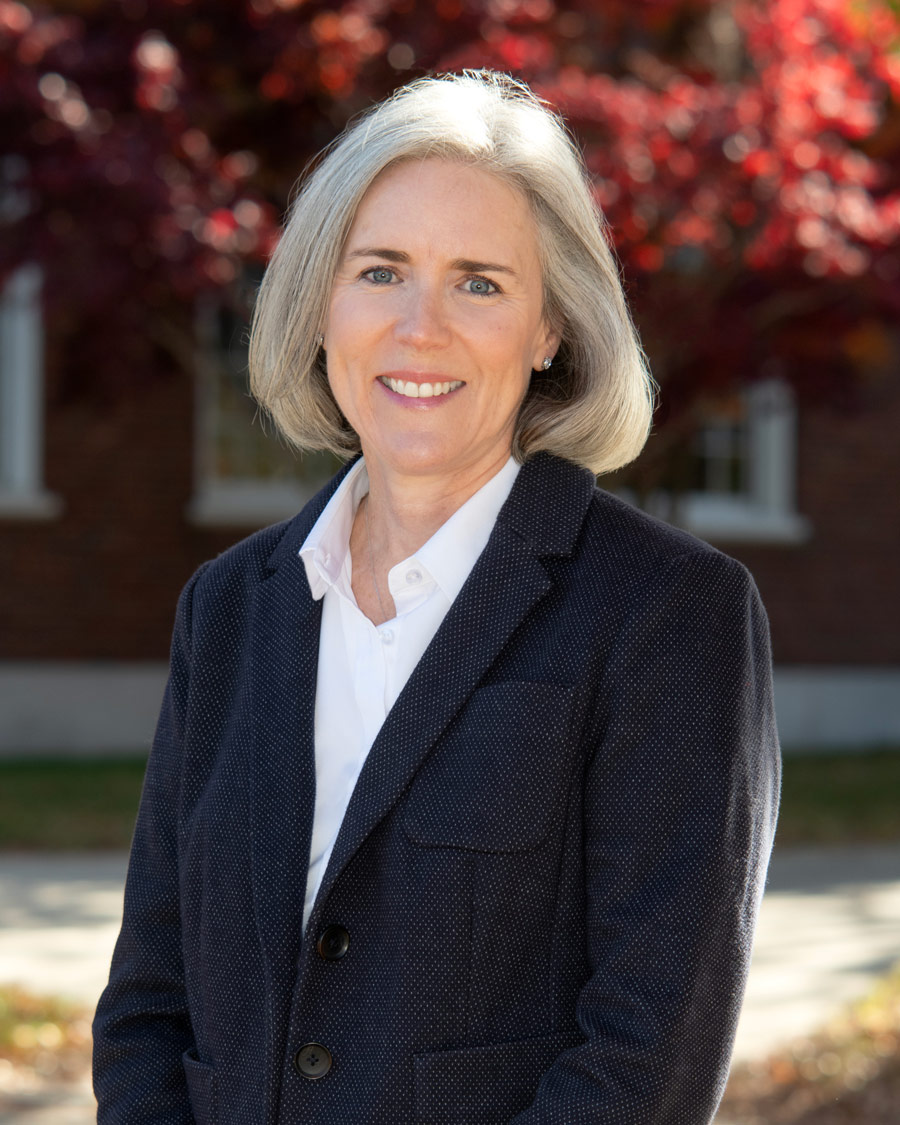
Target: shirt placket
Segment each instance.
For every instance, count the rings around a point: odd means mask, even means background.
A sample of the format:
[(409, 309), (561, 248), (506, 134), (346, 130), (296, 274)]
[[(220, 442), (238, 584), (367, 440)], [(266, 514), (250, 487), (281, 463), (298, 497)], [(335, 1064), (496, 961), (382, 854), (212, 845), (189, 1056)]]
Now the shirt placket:
[(353, 656), (352, 685), (363, 726), (363, 742), (370, 746), (380, 730), (386, 716), (385, 695), (387, 687), (387, 670), (386, 651), (390, 646), (386, 644), (379, 630), (354, 606), (347, 605), (347, 611), (353, 618)]

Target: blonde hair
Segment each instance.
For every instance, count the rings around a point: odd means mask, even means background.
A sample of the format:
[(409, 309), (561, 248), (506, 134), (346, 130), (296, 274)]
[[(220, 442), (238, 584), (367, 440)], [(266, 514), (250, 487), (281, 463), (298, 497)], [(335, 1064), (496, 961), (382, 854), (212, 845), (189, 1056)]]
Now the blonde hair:
[(329, 388), (324, 357), (318, 343), (342, 249), (363, 197), (381, 171), (402, 161), (434, 157), (466, 162), (491, 172), (520, 190), (531, 206), (539, 236), (546, 320), (562, 337), (552, 369), (534, 373), (517, 419), (512, 452), (520, 462), (542, 449), (604, 474), (632, 461), (644, 446), (652, 419), (654, 386), (626, 304), (602, 214), (594, 201), (581, 155), (561, 120), (521, 82), (496, 72), (482, 71), (417, 80), (400, 89), (352, 123), (323, 154), (292, 202), (284, 233), (268, 265), (255, 307), (250, 344), (251, 391), (291, 444), (308, 449), (327, 449), (345, 457), (359, 451), (359, 440), (337, 406)]

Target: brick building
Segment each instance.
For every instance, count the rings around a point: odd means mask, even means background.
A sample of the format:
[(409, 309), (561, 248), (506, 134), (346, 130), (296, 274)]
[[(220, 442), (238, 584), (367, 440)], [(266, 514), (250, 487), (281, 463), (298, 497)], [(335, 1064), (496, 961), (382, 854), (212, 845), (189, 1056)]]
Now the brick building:
[[(196, 566), (255, 528), (294, 512), (332, 467), (319, 456), (297, 462), (262, 432), (243, 389), (240, 359), (212, 317), (207, 324), (205, 365), (195, 384), (181, 376), (158, 379), (115, 404), (59, 400), (56, 372), (44, 369), (36, 271), (25, 269), (9, 283), (0, 302), (0, 752), (141, 750), (149, 744), (163, 683), (176, 594)], [(892, 369), (870, 383), (852, 413), (813, 403), (798, 413), (786, 385), (773, 379), (756, 385), (727, 415), (711, 418), (696, 451), (695, 487), (673, 508), (665, 496), (651, 498), (655, 508), (744, 561), (755, 575), (770, 615), (776, 666), (777, 701), (783, 741), (789, 746), (900, 744), (900, 500), (900, 373)]]

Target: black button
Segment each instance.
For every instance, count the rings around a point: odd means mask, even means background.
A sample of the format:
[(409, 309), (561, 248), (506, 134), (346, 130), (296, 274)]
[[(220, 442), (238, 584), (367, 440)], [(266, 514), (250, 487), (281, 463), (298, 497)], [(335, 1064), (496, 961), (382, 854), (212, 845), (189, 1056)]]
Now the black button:
[(319, 1043), (312, 1042), (306, 1044), (297, 1051), (294, 1058), (294, 1065), (299, 1074), (306, 1078), (313, 1080), (325, 1077), (332, 1065), (332, 1056), (328, 1049)]
[(316, 947), (319, 954), (324, 960), (333, 961), (341, 959), (346, 953), (349, 947), (350, 936), (347, 930), (342, 926), (334, 924), (326, 927), (319, 936)]

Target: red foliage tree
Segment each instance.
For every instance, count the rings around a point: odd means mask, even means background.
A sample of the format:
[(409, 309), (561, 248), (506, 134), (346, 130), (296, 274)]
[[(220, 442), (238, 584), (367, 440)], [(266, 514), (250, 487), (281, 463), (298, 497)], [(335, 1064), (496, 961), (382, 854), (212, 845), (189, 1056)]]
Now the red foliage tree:
[(671, 416), (686, 415), (697, 398), (776, 368), (810, 394), (845, 397), (861, 370), (871, 375), (896, 360), (894, 334), (900, 302), (900, 15), (897, 0), (490, 0), (229, 0), (63, 0), (31, 6), (0, 0), (0, 148), (5, 186), (0, 205), (0, 276), (27, 259), (44, 263), (51, 335), (64, 350), (69, 387), (116, 386), (159, 365), (190, 367), (191, 305), (202, 291), (228, 292), (244, 261), (266, 257), (296, 174), (353, 114), (419, 72), (485, 65), (519, 73), (565, 114), (585, 151), (623, 266), (639, 322)]

